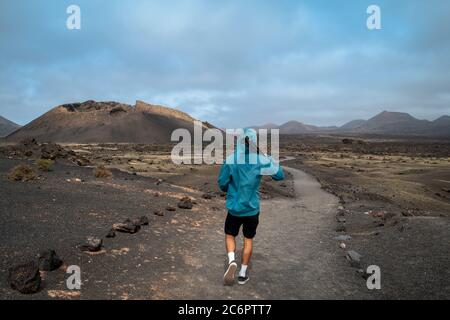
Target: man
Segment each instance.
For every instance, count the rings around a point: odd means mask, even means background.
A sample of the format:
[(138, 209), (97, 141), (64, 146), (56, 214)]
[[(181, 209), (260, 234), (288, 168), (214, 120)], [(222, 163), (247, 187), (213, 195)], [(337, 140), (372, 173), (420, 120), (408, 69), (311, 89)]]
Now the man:
[(238, 284), (245, 284), (249, 279), (247, 270), (252, 253), (253, 245), (253, 241), (259, 221), (260, 204), (259, 193), (260, 182), (263, 175), (270, 175), (273, 179), (278, 181), (284, 179), (284, 174), (280, 166), (274, 163), (272, 158), (262, 155), (257, 147), (257, 136), (255, 130), (251, 129), (245, 129), (242, 135), (238, 136), (236, 148), (233, 155), (229, 156), (222, 166), (218, 179), (218, 183), (221, 190), (227, 193), (226, 206), (228, 210), (224, 229), (226, 237), (225, 239), (228, 256), (228, 267), (224, 275), (224, 285), (233, 285), (238, 262), (235, 261), (235, 251), (236, 247), (235, 238), (238, 234), (241, 226), (243, 227), (244, 243), (244, 247), (242, 253), (242, 262), (238, 277)]

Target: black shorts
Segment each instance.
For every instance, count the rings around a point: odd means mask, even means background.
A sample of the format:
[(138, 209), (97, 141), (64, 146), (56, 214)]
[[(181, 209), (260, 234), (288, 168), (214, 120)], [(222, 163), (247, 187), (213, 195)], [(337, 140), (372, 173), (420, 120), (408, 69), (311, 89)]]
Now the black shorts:
[(224, 230), (226, 235), (230, 235), (236, 237), (239, 233), (241, 225), (243, 226), (243, 233), (244, 237), (250, 239), (254, 238), (256, 234), (256, 230), (259, 222), (259, 213), (255, 215), (251, 216), (242, 217), (238, 217), (228, 213), (226, 218)]

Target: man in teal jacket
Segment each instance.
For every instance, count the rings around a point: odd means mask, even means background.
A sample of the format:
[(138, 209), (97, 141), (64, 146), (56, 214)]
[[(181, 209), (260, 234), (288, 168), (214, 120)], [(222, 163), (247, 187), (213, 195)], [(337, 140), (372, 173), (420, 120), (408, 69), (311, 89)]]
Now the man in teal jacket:
[(241, 268), (239, 272), (238, 281), (239, 284), (245, 284), (249, 279), (247, 269), (252, 253), (253, 241), (259, 221), (260, 204), (259, 193), (260, 182), (263, 175), (270, 175), (273, 179), (278, 181), (284, 179), (284, 174), (282, 168), (274, 162), (272, 158), (260, 153), (257, 147), (257, 136), (255, 130), (251, 129), (245, 129), (242, 135), (238, 136), (236, 147), (234, 153), (226, 159), (222, 166), (218, 179), (218, 183), (221, 190), (227, 193), (226, 206), (228, 210), (224, 228), (226, 236), (225, 240), (229, 263), (227, 270), (224, 275), (224, 285), (233, 285), (238, 262), (235, 261), (235, 251), (236, 247), (235, 238), (238, 234), (241, 226), (243, 227), (244, 243)]

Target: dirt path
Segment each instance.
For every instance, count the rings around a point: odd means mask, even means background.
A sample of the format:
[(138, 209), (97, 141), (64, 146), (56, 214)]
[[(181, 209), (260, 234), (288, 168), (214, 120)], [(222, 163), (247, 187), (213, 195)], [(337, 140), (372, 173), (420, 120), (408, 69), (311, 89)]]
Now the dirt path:
[[(236, 284), (232, 287), (223, 287), (222, 278), (226, 263), (226, 256), (223, 241), (223, 215), (215, 217), (209, 229), (199, 230), (200, 234), (189, 236), (177, 248), (184, 258), (185, 266), (167, 272), (162, 278), (152, 283), (153, 293), (150, 298), (189, 299), (273, 299), (368, 298), (370, 293), (365, 287), (365, 283), (347, 263), (344, 251), (338, 248), (337, 243), (333, 238), (336, 234), (333, 230), (335, 213), (338, 205), (338, 198), (322, 190), (316, 179), (297, 169), (284, 168), (292, 173), (297, 196), (294, 200), (281, 198), (262, 202), (260, 225), (255, 240), (255, 247), (250, 270), (250, 281), (244, 286)], [(237, 250), (242, 248), (240, 237)]]

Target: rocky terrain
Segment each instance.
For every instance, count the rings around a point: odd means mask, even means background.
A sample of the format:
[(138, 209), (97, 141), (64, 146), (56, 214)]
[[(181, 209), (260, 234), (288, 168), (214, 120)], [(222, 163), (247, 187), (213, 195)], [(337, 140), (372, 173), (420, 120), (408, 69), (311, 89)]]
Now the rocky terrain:
[(290, 136), (283, 139), (283, 149), (295, 159), (285, 162), (288, 166), (299, 168), (317, 177), (323, 188), (339, 198), (340, 205), (335, 215), (335, 230), (337, 234), (337, 244), (345, 250), (352, 249), (363, 256), (366, 263), (380, 266), (384, 276), (384, 291), (402, 291), (405, 296), (419, 298), (439, 297), (448, 299), (450, 292), (448, 265), (450, 261), (447, 253), (450, 249), (450, 142), (443, 140), (421, 140), (416, 138), (402, 139), (385, 139), (375, 138), (354, 139), (331, 136), (314, 137), (310, 136)]
[(340, 197), (343, 203), (354, 204), (360, 201), (376, 201), (383, 202), (385, 206), (395, 206), (403, 215), (444, 216), (448, 217), (450, 210), (450, 197), (449, 193), (450, 175), (450, 142), (446, 140), (436, 140), (411, 138), (407, 139), (390, 139), (370, 138), (358, 139), (333, 136), (314, 137), (310, 136), (284, 136), (282, 142), (282, 149), (295, 158), (294, 165), (311, 173), (319, 179), (326, 189)]
[[(0, 289), (2, 299), (85, 299), (96, 298), (119, 299), (165, 299), (186, 297), (193, 298), (229, 298), (243, 293), (222, 288), (220, 280), (223, 262), (222, 233), (225, 195), (216, 188), (218, 167), (200, 165), (174, 166), (169, 159), (171, 145), (119, 144), (65, 144), (39, 143), (32, 139), (16, 144), (5, 144), (0, 147), (0, 182), (3, 191), (0, 205), (2, 221), (2, 247), (3, 257), (0, 271), (5, 281)], [(326, 192), (318, 192), (312, 179), (300, 171), (286, 169), (288, 179), (282, 182), (264, 181), (261, 190), (265, 217), (262, 222), (259, 246), (266, 252), (278, 252), (279, 257), (274, 260), (255, 252), (256, 281), (245, 290), (254, 298), (420, 298), (448, 298), (450, 291), (448, 268), (449, 234), (448, 168), (450, 144), (445, 141), (410, 141), (344, 138), (333, 136), (290, 136), (282, 136), (282, 155), (287, 157), (283, 165), (301, 169), (317, 177)], [(381, 267), (384, 287), (380, 292), (367, 291), (365, 268), (373, 264)], [(83, 290), (67, 290), (65, 270), (71, 265), (81, 266)], [(264, 269), (270, 262), (273, 269), (293, 268), (302, 275), (298, 282), (285, 283)], [(296, 260), (283, 250), (295, 252)], [(335, 275), (333, 282), (325, 276), (330, 273)], [(265, 282), (264, 277), (272, 278), (272, 285)], [(334, 269), (318, 268), (322, 263)], [(303, 244), (290, 246), (298, 241)]]
[[(187, 233), (195, 235), (198, 228), (207, 226), (209, 215), (223, 210), (222, 206), (209, 205), (213, 200), (203, 199), (201, 192), (171, 185), (156, 179), (141, 177), (111, 169), (111, 177), (96, 177), (91, 168), (55, 163), (48, 172), (39, 172), (32, 161), (1, 159), (0, 164), (0, 183), (2, 187), (1, 207), (2, 259), (0, 267), (1, 278), (0, 295), (1, 299), (69, 299), (80, 298), (115, 299), (152, 298), (158, 290), (151, 287), (151, 282), (161, 278), (175, 266), (184, 264), (180, 244), (184, 242), (183, 235)], [(26, 182), (8, 180), (8, 174), (16, 165), (26, 163), (36, 172), (36, 178)], [(64, 263), (52, 271), (42, 269), (38, 264), (38, 255), (53, 250)], [(82, 290), (69, 290), (66, 283), (68, 276), (65, 272), (70, 265), (80, 266), (82, 273)], [(24, 269), (34, 276), (25, 283), (20, 277)], [(16, 268), (23, 265), (27, 266), (18, 274)], [(15, 279), (15, 290), (10, 287)], [(140, 222), (141, 217), (146, 217)]]
[[(169, 157), (173, 144), (88, 143), (47, 143), (28, 138), (19, 142), (6, 141), (0, 144), (0, 184), (3, 192), (0, 201), (1, 232), (2, 236), (0, 275), (5, 280), (0, 287), (0, 298), (5, 299), (103, 299), (240, 298), (244, 289), (249, 298), (411, 299), (447, 299), (450, 295), (449, 253), (450, 233), (450, 141), (430, 138), (366, 135), (281, 135), (281, 151), (287, 179), (278, 183), (264, 178), (261, 188), (263, 217), (254, 258), (254, 280), (245, 288), (227, 289), (220, 284), (224, 265), (223, 228), (226, 194), (217, 189), (218, 165), (174, 165)], [(366, 286), (368, 265), (380, 266), (382, 274), (382, 291), (369, 291)], [(74, 265), (82, 269), (82, 290), (69, 290), (66, 284), (67, 272)], [(90, 104), (68, 107), (70, 112), (99, 112), (103, 117), (105, 105)], [(299, 275), (294, 279), (284, 277), (292, 273)], [(187, 122), (181, 114), (171, 116)]]

